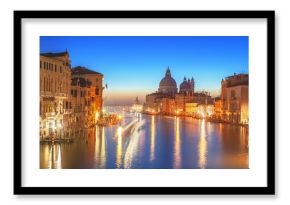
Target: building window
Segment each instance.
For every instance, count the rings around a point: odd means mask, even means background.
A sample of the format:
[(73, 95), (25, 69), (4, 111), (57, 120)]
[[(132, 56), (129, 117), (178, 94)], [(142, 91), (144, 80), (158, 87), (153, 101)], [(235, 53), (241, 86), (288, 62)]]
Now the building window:
[(62, 73), (62, 66), (60, 66), (60, 73)]
[(40, 61), (40, 68), (42, 68), (42, 61)]
[(236, 97), (235, 90), (232, 90), (231, 93), (231, 98), (235, 98)]
[(95, 91), (96, 95), (99, 95), (99, 88), (96, 88), (96, 93)]
[(55, 65), (55, 72), (57, 72), (57, 65)]
[(46, 78), (44, 76), (44, 91), (46, 91)]

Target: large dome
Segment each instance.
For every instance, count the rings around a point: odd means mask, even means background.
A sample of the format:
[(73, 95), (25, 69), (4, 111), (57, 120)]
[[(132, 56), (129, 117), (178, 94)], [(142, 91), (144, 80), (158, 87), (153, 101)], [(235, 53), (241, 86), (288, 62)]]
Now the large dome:
[(176, 82), (171, 76), (170, 70), (171, 69), (167, 68), (165, 76), (160, 82), (159, 85), (159, 89), (158, 91), (162, 93), (176, 93), (177, 91), (177, 86)]

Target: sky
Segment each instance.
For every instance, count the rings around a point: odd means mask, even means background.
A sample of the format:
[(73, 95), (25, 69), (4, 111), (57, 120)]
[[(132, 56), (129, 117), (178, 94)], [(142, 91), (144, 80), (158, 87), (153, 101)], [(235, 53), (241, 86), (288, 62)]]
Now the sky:
[(40, 36), (40, 52), (62, 52), (68, 50), (73, 67), (78, 66), (83, 66), (95, 71), (102, 73), (104, 77), (103, 83), (108, 85), (108, 88), (104, 90), (104, 105), (132, 105), (137, 95), (143, 103), (145, 100), (145, 95), (154, 92), (158, 90), (160, 80), (165, 76), (165, 72), (168, 66), (170, 68), (172, 76), (176, 81), (178, 88), (184, 77), (193, 77), (195, 80), (195, 90), (200, 91), (209, 91), (214, 97), (220, 94), (221, 81), (222, 79), (235, 73), (248, 73), (248, 62), (249, 56), (248, 45), (249, 41), (248, 36)]

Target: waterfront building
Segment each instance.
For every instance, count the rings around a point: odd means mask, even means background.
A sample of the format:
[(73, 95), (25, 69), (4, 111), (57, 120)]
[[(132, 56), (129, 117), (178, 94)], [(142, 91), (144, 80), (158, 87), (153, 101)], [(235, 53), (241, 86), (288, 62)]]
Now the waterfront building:
[(195, 93), (195, 82), (193, 78), (188, 78), (184, 77), (183, 81), (179, 87), (179, 93), (177, 88), (175, 79), (171, 75), (170, 69), (167, 68), (164, 78), (160, 81), (158, 90), (157, 92), (146, 95), (146, 100), (144, 108), (144, 112), (155, 113), (153, 112), (172, 115), (187, 115), (186, 108), (186, 103), (191, 103), (197, 101), (198, 103), (202, 102), (202, 99), (211, 98), (210, 96), (203, 93), (201, 94)]
[(176, 105), (175, 99), (171, 98), (162, 98), (161, 103), (161, 111), (163, 114), (172, 115), (170, 114), (175, 114), (176, 110), (176, 106), (175, 103)]
[(69, 102), (69, 96), (71, 76), (71, 62), (69, 57), (69, 53), (66, 51), (59, 53), (44, 53), (40, 54), (40, 137), (43, 139), (48, 137), (52, 134), (61, 138), (64, 134), (64, 130), (69, 126), (69, 117), (71, 110), (69, 106), (67, 106)]
[(186, 103), (191, 102), (195, 101), (194, 100), (194, 93), (190, 92), (181, 92), (175, 95), (176, 108), (176, 112), (177, 110), (178, 114), (185, 114), (186, 107)]
[(102, 112), (102, 93), (103, 89), (102, 85), (103, 75), (100, 73), (90, 70), (87, 68), (78, 66), (72, 69), (71, 90), (71, 101), (73, 109), (72, 117), (72, 121), (69, 132), (72, 131), (72, 136), (83, 136), (86, 128), (88, 128), (96, 124), (97, 119), (98, 119)]
[(197, 109), (196, 117), (203, 118), (212, 117), (212, 116), (214, 113), (214, 105), (212, 104), (198, 104)]
[(194, 102), (198, 103), (199, 104), (213, 104), (213, 100), (214, 101), (209, 92), (203, 91), (202, 92), (198, 92), (194, 93)]
[(100, 72), (93, 71), (85, 67), (78, 66), (72, 69), (72, 76), (74, 77), (78, 77), (86, 79), (86, 80), (91, 82), (91, 88), (93, 88), (95, 90), (90, 92), (91, 101), (94, 103), (95, 109), (97, 111), (100, 113), (102, 110), (103, 100), (102, 95), (103, 97), (103, 88), (104, 90), (103, 83), (103, 78), (104, 78), (103, 74), (99, 73)]
[(235, 74), (232, 76), (227, 77), (221, 81), (221, 94), (222, 114), (222, 119), (229, 122), (236, 123), (248, 124), (249, 120), (248, 111), (248, 74)]
[(214, 97), (214, 118), (219, 119), (223, 118), (222, 117), (222, 106), (221, 99), (220, 97), (216, 97), (215, 99)]
[(198, 103), (191, 102), (187, 102), (186, 104), (185, 102), (185, 111), (186, 115), (192, 116), (196, 117), (197, 115), (197, 113), (198, 109), (197, 111), (198, 105)]
[(143, 106), (140, 102), (137, 96), (134, 103), (132, 106), (131, 110), (134, 112), (141, 112), (143, 110)]
[(154, 113), (160, 113), (162, 110), (162, 100), (166, 98), (170, 99), (174, 99), (174, 95), (170, 94), (163, 93), (157, 92), (155, 93), (153, 93), (146, 95), (146, 101), (143, 109), (145, 112)]
[(78, 136), (84, 135), (84, 130), (96, 123), (96, 119), (100, 114), (102, 110), (102, 95), (103, 89), (102, 85), (103, 75), (99, 73), (83, 67), (78, 67), (71, 69), (71, 61), (69, 57), (69, 53), (67, 51), (59, 53), (44, 53), (40, 54), (40, 139), (47, 139), (52, 137), (59, 138)]
[(95, 109), (94, 102), (91, 101), (91, 95), (94, 91), (93, 86), (92, 88), (92, 83), (86, 79), (78, 77), (73, 77), (72, 75), (71, 84), (71, 91), (70, 100), (72, 107), (72, 111), (70, 120), (70, 126), (68, 130), (67, 128), (68, 134), (68, 136), (74, 137), (75, 136), (83, 136), (86, 128), (88, 128), (95, 123), (94, 116), (95, 112), (94, 114)]

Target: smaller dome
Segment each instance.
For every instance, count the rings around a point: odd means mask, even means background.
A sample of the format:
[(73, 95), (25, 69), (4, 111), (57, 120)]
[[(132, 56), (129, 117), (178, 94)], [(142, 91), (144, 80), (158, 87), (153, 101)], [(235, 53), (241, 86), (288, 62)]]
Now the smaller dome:
[(183, 92), (190, 91), (191, 87), (190, 82), (187, 81), (185, 77), (184, 81), (180, 84), (180, 92)]

